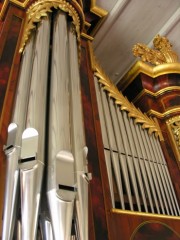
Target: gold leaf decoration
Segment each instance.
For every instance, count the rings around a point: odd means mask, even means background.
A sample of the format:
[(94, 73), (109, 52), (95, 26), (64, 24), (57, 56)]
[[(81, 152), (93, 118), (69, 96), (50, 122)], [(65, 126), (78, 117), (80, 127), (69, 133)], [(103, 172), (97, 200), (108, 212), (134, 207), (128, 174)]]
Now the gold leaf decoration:
[(173, 149), (175, 153), (176, 157), (179, 163), (180, 159), (180, 115), (178, 116), (173, 117), (166, 121), (166, 123), (168, 127), (169, 133), (172, 141), (171, 141)]
[[(79, 53), (80, 51), (80, 34), (81, 30), (80, 19), (78, 14), (76, 10), (70, 3), (65, 1), (66, 0), (40, 0), (31, 5), (27, 12), (25, 24), (24, 31), (20, 48), (20, 52), (22, 52), (30, 36), (32, 31), (36, 28), (36, 23), (40, 22), (42, 18), (42, 17), (46, 17), (52, 10), (53, 8), (62, 10), (63, 11), (67, 13), (72, 19), (73, 24), (74, 24), (77, 35), (77, 38), (79, 46)], [(82, 10), (81, 13), (84, 23), (84, 15)], [(79, 10), (81, 9), (78, 4), (77, 2), (76, 5), (77, 5)]]
[(99, 83), (101, 83), (103, 87), (104, 91), (107, 91), (109, 96), (114, 99), (116, 104), (119, 106), (122, 111), (124, 111), (128, 112), (128, 116), (131, 118), (134, 118), (136, 124), (141, 124), (141, 125), (143, 129), (147, 129), (149, 134), (155, 133), (155, 136), (159, 138), (162, 142), (163, 138), (162, 133), (158, 123), (156, 120), (149, 117), (146, 114), (142, 113), (140, 109), (136, 108), (133, 104), (129, 102), (129, 100), (125, 97), (123, 95), (111, 81), (107, 75), (104, 72), (100, 66), (99, 66), (96, 61), (95, 66), (95, 71), (94, 73), (95, 75), (98, 79)]
[(158, 65), (168, 63), (173, 63), (178, 62), (178, 57), (176, 53), (172, 50), (172, 45), (166, 37), (162, 37), (159, 35), (157, 35), (154, 39), (153, 41), (154, 49), (149, 48), (149, 47), (142, 43), (138, 43), (134, 45), (132, 51), (135, 57), (140, 57), (142, 61), (147, 62), (148, 62), (154, 65)]

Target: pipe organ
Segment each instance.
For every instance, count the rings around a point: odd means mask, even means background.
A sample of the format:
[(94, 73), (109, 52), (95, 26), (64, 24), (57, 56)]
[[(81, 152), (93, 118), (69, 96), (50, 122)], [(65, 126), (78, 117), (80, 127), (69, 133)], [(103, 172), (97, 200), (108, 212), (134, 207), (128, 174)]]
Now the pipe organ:
[[(168, 110), (163, 113), (157, 112), (158, 105), (163, 104), (168, 106), (174, 103), (178, 110), (179, 88), (174, 86), (179, 78), (180, 68), (178, 63), (171, 63), (152, 68), (144, 63), (137, 63), (144, 69), (138, 70), (135, 66), (134, 75), (132, 69), (122, 80), (122, 85), (115, 86), (101, 68), (95, 59), (92, 47), (93, 35), (107, 13), (96, 5), (96, 1), (85, 0), (53, 0), (24, 1), (4, 0), (0, 6), (0, 68), (0, 87), (2, 91), (0, 95), (0, 160), (0, 213), (2, 217), (2, 228), (0, 236), (4, 240), (19, 239), (28, 240), (60, 240), (129, 240), (153, 239), (178, 240), (180, 236), (179, 226), (180, 222), (180, 192), (179, 183), (180, 179), (179, 170), (178, 150), (179, 138), (179, 115), (172, 109)], [(137, 92), (143, 85), (151, 89), (143, 89), (138, 96)], [(166, 90), (162, 88), (170, 83)], [(153, 88), (159, 92), (150, 92)], [(144, 48), (146, 54), (149, 48)], [(168, 81), (163, 86), (162, 81)], [(120, 92), (117, 87), (122, 88)]]
[[(49, 213), (43, 215), (46, 219), (43, 219), (44, 224), (42, 233), (45, 234), (42, 239), (70, 239), (72, 226), (74, 224), (76, 239), (88, 239), (88, 214), (87, 210), (88, 202), (88, 185), (90, 176), (87, 172), (87, 148), (85, 145), (82, 116), (82, 111), (78, 59), (78, 53), (76, 33), (73, 24), (67, 18), (67, 14), (59, 10), (57, 13), (50, 14), (42, 19), (25, 47), (22, 59), (18, 86), (15, 101), (13, 117), (8, 129), (8, 141), (5, 151), (8, 163), (3, 228), (3, 235), (2, 239), (12, 239), (16, 219), (15, 218), (17, 208), (20, 208), (21, 236), (22, 239), (36, 239), (38, 223), (38, 216), (41, 211), (41, 192), (46, 190), (49, 209)], [(46, 167), (47, 188), (42, 190), (42, 182), (44, 171), (44, 167)], [(18, 192), (18, 180), (20, 183), (20, 189), (21, 195), (20, 200), (17, 204)], [(47, 220), (49, 224), (47, 228), (45, 224)], [(54, 238), (47, 238), (53, 234)], [(52, 221), (48, 221), (49, 217)]]

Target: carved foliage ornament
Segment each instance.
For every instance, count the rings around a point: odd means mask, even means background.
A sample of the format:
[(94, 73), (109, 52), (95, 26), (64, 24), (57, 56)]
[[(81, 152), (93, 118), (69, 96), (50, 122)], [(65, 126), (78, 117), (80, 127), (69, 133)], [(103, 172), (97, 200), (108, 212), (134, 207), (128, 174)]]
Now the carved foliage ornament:
[(128, 116), (135, 119), (135, 123), (140, 123), (143, 129), (147, 129), (149, 134), (155, 133), (155, 136), (159, 138), (162, 142), (163, 138), (158, 122), (154, 119), (150, 118), (145, 114), (140, 111), (140, 109), (136, 108), (133, 104), (129, 102), (129, 100), (125, 97), (123, 95), (111, 81), (96, 62), (95, 65), (95, 71), (94, 73), (97, 78), (102, 85), (104, 90), (108, 92), (109, 96), (113, 98), (114, 99), (116, 104), (120, 106), (120, 108), (122, 111), (126, 111), (128, 112)]
[(168, 120), (167, 123), (170, 134), (172, 141), (174, 150), (179, 161), (180, 161), (180, 116), (175, 116), (177, 117), (174, 117)]
[[(52, 12), (52, 8), (61, 10), (68, 13), (69, 16), (72, 17), (72, 21), (75, 27), (75, 29), (77, 34), (77, 38), (80, 48), (80, 30), (81, 32), (80, 20), (79, 16), (76, 10), (70, 3), (66, 2), (66, 0), (40, 0), (31, 5), (27, 12), (25, 24), (24, 31), (20, 48), (20, 52), (22, 52), (25, 46), (25, 45), (29, 38), (31, 34), (32, 30), (36, 28), (36, 23), (40, 22), (42, 18), (43, 17), (47, 17), (48, 13)], [(76, 2), (76, 5), (78, 5), (78, 9), (80, 9), (79, 5)], [(84, 20), (84, 16), (82, 12), (82, 14)]]
[(178, 62), (178, 57), (176, 53), (172, 51), (172, 46), (168, 39), (166, 37), (162, 37), (159, 35), (157, 35), (154, 39), (153, 41), (154, 49), (149, 48), (149, 47), (144, 44), (140, 43), (135, 44), (132, 50), (135, 57), (140, 57), (142, 61), (152, 63), (150, 64), (157, 65), (167, 63), (173, 63)]

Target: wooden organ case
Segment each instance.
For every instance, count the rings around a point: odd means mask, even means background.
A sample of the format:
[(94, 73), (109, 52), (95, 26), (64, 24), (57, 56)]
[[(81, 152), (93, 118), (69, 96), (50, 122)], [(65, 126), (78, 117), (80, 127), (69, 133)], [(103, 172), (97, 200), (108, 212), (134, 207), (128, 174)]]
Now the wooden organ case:
[[(68, 107), (68, 117), (70, 125), (63, 125), (69, 132), (72, 143), (72, 152), (79, 157), (76, 144), (75, 134), (77, 130), (76, 107), (74, 103), (79, 96), (78, 116), (82, 113), (82, 132), (84, 144), (88, 148), (87, 155), (88, 169), (84, 170), (83, 177), (89, 179), (88, 171), (93, 175), (88, 185), (88, 208), (81, 215), (82, 219), (88, 219), (87, 235), (83, 221), (79, 231), (70, 230), (71, 236), (61, 239), (82, 240), (93, 240), (120, 239), (124, 240), (157, 239), (175, 240), (180, 238), (180, 218), (179, 159), (179, 105), (178, 101), (179, 89), (178, 85), (180, 69), (179, 64), (174, 64), (175, 71), (170, 66), (168, 72), (153, 76), (147, 71), (136, 70), (134, 78), (126, 76), (122, 82), (125, 86), (118, 86), (122, 93), (115, 87), (94, 59), (92, 48), (93, 35), (107, 13), (96, 5), (95, 1), (68, 0), (26, 1), (5, 0), (0, 3), (0, 89), (0, 106), (1, 110), (0, 123), (0, 193), (1, 237), (4, 216), (3, 211), (5, 205), (4, 196), (7, 176), (6, 172), (7, 163), (3, 148), (7, 141), (7, 129), (11, 121), (18, 82), (21, 71), (22, 53), (34, 28), (47, 13), (53, 14), (59, 10), (67, 15), (67, 21), (72, 21), (75, 27), (69, 32), (76, 32), (78, 49), (79, 73), (71, 71), (71, 67), (76, 61), (67, 60), (66, 68), (70, 69), (69, 92), (61, 91), (62, 95), (67, 95), (70, 103)], [(51, 50), (53, 47), (52, 30), (50, 30), (49, 58), (53, 58), (56, 54)], [(37, 239), (43, 239), (39, 223), (37, 223)], [(74, 85), (73, 74), (79, 75), (80, 82)], [(64, 182), (58, 185), (65, 190), (71, 191), (72, 187), (63, 186)], [(37, 4), (38, 8), (34, 14), (30, 9)], [(166, 81), (168, 87), (164, 90), (161, 83)], [(51, 68), (49, 75), (57, 76)], [(61, 168), (57, 179), (61, 182)], [(13, 231), (17, 232), (18, 224), (16, 223)], [(70, 46), (68, 53), (75, 54)], [(62, 101), (57, 109), (61, 109), (61, 104), (67, 103)], [(46, 65), (43, 72), (50, 68)], [(78, 214), (77, 205), (74, 215)], [(49, 122), (53, 124), (54, 120), (50, 118)], [(68, 157), (73, 161), (72, 153)], [(47, 198), (43, 192), (41, 198)], [(85, 199), (81, 193), (79, 199)], [(157, 117), (158, 121), (149, 117)], [(73, 225), (75, 221), (77, 217), (73, 217)], [(60, 233), (65, 230), (61, 226)], [(77, 171), (81, 171), (76, 164)], [(68, 34), (69, 41), (72, 38)], [(18, 234), (19, 240), (22, 234)], [(44, 183), (41, 190), (45, 188)], [(78, 183), (77, 188), (82, 184)], [(134, 101), (134, 105), (129, 102)], [(19, 229), (21, 233), (21, 223)], [(142, 111), (149, 115), (143, 114)], [(77, 84), (79, 88), (77, 92)]]

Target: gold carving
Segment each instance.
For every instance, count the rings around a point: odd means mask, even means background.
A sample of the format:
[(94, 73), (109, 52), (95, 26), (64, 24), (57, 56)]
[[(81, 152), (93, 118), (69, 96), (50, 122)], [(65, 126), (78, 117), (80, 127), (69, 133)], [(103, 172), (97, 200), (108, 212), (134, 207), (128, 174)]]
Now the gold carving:
[[(80, 19), (78, 14), (74, 7), (69, 3), (64, 0), (40, 0), (36, 2), (28, 9), (26, 19), (24, 30), (24, 33), (22, 39), (20, 50), (20, 52), (22, 52), (25, 46), (25, 45), (29, 38), (33, 29), (36, 27), (36, 23), (40, 22), (42, 17), (46, 17), (49, 12), (52, 12), (52, 8), (58, 9), (62, 9), (61, 10), (68, 13), (68, 15), (72, 17), (73, 23), (75, 26), (76, 31), (77, 35), (77, 39), (79, 44), (79, 49), (80, 47)], [(84, 15), (82, 13), (82, 15), (84, 19)]]
[(94, 39), (94, 38), (87, 34), (83, 32), (81, 33), (81, 37), (82, 37), (88, 40), (93, 41)]
[(123, 95), (111, 81), (108, 77), (99, 66), (96, 62), (95, 67), (95, 73), (94, 73), (97, 77), (99, 81), (103, 86), (103, 89), (108, 92), (109, 96), (113, 98), (114, 99), (116, 104), (119, 105), (121, 110), (129, 112), (128, 113), (129, 117), (133, 118), (135, 119), (135, 123), (140, 123), (143, 129), (148, 129), (149, 134), (155, 133), (155, 136), (159, 138), (162, 142), (163, 138), (160, 128), (158, 124), (154, 119), (150, 118), (145, 114), (144, 114), (131, 103), (130, 104), (129, 100), (125, 97)]
[(179, 163), (180, 159), (180, 115), (178, 116), (176, 116), (172, 118), (167, 121), (166, 122), (166, 123), (168, 127), (169, 133), (172, 141), (171, 141), (173, 149), (175, 153), (176, 157)]
[(153, 39), (154, 49), (150, 49), (149, 47), (144, 44), (140, 43), (137, 43), (132, 49), (134, 56), (139, 57), (141, 57), (141, 60), (145, 62), (148, 62), (154, 65), (157, 65), (167, 63), (171, 63), (178, 62), (178, 57), (176, 53), (172, 51), (172, 46), (168, 39), (166, 37), (162, 37), (159, 35), (158, 35)]
[(156, 66), (152, 66), (145, 63), (141, 61), (137, 61), (128, 72), (128, 73), (124, 75), (120, 82), (120, 85), (122, 92), (140, 73), (143, 73), (153, 78), (155, 78), (159, 76), (167, 74), (176, 73), (180, 74), (180, 63), (167, 63), (160, 65)]

